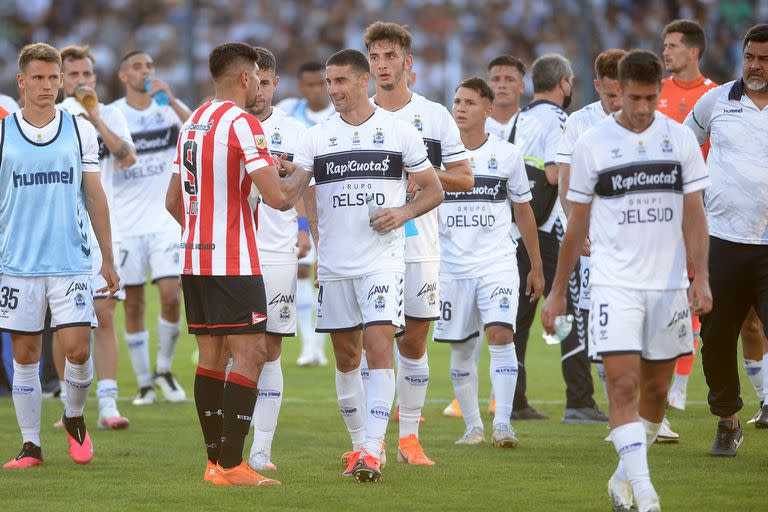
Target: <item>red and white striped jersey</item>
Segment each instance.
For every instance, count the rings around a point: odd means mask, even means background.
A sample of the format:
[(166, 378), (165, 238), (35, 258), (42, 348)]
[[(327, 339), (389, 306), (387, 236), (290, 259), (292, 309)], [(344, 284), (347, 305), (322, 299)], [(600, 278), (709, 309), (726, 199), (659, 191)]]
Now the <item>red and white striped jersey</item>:
[(255, 187), (249, 174), (274, 164), (267, 147), (267, 143), (261, 125), (256, 117), (246, 112), (230, 101), (211, 101), (199, 107), (181, 129), (173, 172), (180, 174), (184, 212), (180, 248), (180, 272), (185, 275), (261, 275), (256, 239), (257, 221), (247, 198)]

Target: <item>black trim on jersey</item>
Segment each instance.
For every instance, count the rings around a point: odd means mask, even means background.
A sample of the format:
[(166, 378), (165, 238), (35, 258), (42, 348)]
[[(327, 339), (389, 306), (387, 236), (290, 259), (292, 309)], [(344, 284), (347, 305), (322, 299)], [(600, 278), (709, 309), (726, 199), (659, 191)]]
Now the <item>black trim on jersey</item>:
[(277, 333), (272, 331), (266, 330), (265, 333), (267, 335), (282, 337), (293, 337), (295, 336), (295, 332), (285, 333)]
[(281, 151), (270, 151), (270, 155), (272, 156), (281, 157), (282, 153), (286, 155), (286, 160), (290, 162), (292, 162), (294, 158), (294, 154), (289, 152)]
[(647, 127), (641, 131), (637, 132), (623, 125), (619, 120), (617, 115), (611, 113), (611, 116), (619, 127), (630, 133), (635, 134), (640, 134), (644, 133), (650, 129), (657, 121), (657, 117), (655, 116), (651, 123)]
[(474, 148), (465, 148), (468, 150), (472, 151), (476, 151), (483, 147), (489, 140), (491, 135), (487, 134), (485, 139), (478, 147)]
[(473, 188), (468, 192), (444, 192), (444, 202), (472, 202), (476, 201), (495, 202), (505, 202), (507, 199), (507, 179), (498, 177), (482, 175), (475, 175)]
[[(381, 150), (352, 150), (315, 156), (313, 164), (313, 172), (317, 185), (341, 181), (362, 179), (401, 180), (403, 176), (403, 153)], [(348, 170), (352, 163), (356, 165), (365, 165), (368, 167), (361, 170)], [(333, 168), (333, 172), (329, 173), (330, 168)]]
[(175, 148), (178, 140), (180, 130), (178, 125), (175, 124), (164, 128), (140, 132), (131, 133), (137, 155), (145, 153), (156, 152), (166, 150), (170, 148)]
[(54, 331), (67, 328), (76, 327), (86, 327), (84, 326), (92, 327), (92, 326), (91, 322), (71, 322), (73, 323), (60, 324), (55, 326), (51, 326), (51, 331)]
[(43, 334), (42, 333), (46, 330), (42, 329), (37, 331), (29, 331), (17, 330), (5, 328), (3, 328), (3, 332), (10, 333), (8, 334), (13, 334), (30, 335), (30, 336)]
[(433, 339), (435, 342), (448, 343), (464, 343), (480, 335), (479, 331), (475, 331), (475, 332), (464, 338), (459, 340), (451, 339), (438, 338), (434, 337)]
[[(398, 323), (393, 322), (395, 321), (385, 320), (374, 321), (368, 322), (363, 324), (363, 329), (373, 326), (382, 325), (390, 325), (395, 327), (397, 332), (402, 326)], [(404, 334), (404, 329), (403, 332)]]
[(515, 329), (515, 326), (507, 322), (495, 321), (497, 322), (491, 322), (483, 325), (485, 330), (489, 327), (496, 326), (501, 326), (510, 328), (514, 333)]
[(175, 274), (171, 275), (167, 275), (161, 276), (154, 278), (151, 280), (151, 284), (156, 284), (158, 281), (166, 279), (177, 279), (181, 276), (178, 274)]
[[(59, 126), (55, 136), (49, 141), (44, 143), (36, 143), (28, 138), (22, 129), (19, 122), (18, 118), (16, 117), (19, 112), (13, 114), (16, 125), (22, 137), (28, 142), (34, 146), (39, 147), (43, 147), (51, 144), (56, 141), (61, 132), (63, 124), (64, 112), (59, 110), (60, 114), (59, 116), (60, 118)], [(21, 117), (29, 124), (34, 127), (39, 129), (43, 128), (55, 120), (55, 116), (52, 120), (41, 127), (36, 126), (26, 120), (21, 113)], [(81, 149), (81, 159), (82, 157), (82, 147)], [(72, 117), (72, 121), (74, 122), (74, 117)], [(79, 132), (78, 134), (78, 141), (79, 139)]]
[[(635, 162), (600, 171), (595, 188), (595, 193), (599, 196), (605, 198), (617, 198), (629, 194), (649, 192), (665, 192), (682, 193), (683, 187), (681, 166), (679, 162), (669, 161), (651, 161), (647, 162)], [(639, 182), (646, 181), (655, 178), (659, 182)]]
[(262, 120), (259, 120), (260, 123), (262, 123), (266, 121), (270, 118), (271, 118), (274, 113), (274, 106), (270, 107), (270, 113), (267, 117)]
[(0, 165), (2, 165), (3, 149), (4, 145), (4, 141), (6, 129), (6, 125), (5, 120), (7, 117), (7, 115), (5, 119), (4, 117), (0, 122), (0, 129), (1, 127), (0, 134)]
[(345, 123), (350, 126), (357, 127), (361, 126), (373, 117), (376, 113), (379, 107), (377, 107), (371, 115), (367, 118), (358, 124), (352, 124), (345, 120), (341, 114), (339, 116), (341, 120)]
[(701, 177), (688, 182), (683, 183), (684, 186), (691, 185), (689, 184), (695, 183), (699, 181), (705, 180), (709, 178), (708, 174), (707, 176), (703, 176)]
[(727, 98), (731, 101), (740, 101), (744, 93), (744, 87), (743, 78), (739, 78), (739, 79), (735, 81), (730, 90)]
[(440, 140), (432, 139), (423, 137), (423, 141), (426, 149), (428, 158), (434, 168), (439, 169), (442, 163), (442, 146)]
[(429, 159), (428, 156), (417, 163), (412, 165), (407, 165), (406, 167), (412, 168), (416, 168)]
[(404, 316), (408, 321), (408, 319), (416, 321), (425, 322), (430, 322), (439, 320), (440, 318), (439, 316), (429, 317), (418, 317), (405, 314)]
[(613, 351), (600, 351), (596, 354), (601, 357), (616, 355), (634, 355), (634, 354), (638, 355), (642, 354), (642, 350), (617, 350)]
[(680, 357), (689, 355), (693, 354), (693, 351), (689, 351), (681, 353), (673, 357), (661, 359), (652, 359), (646, 358), (641, 356), (642, 361), (652, 363), (665, 363), (669, 362), (674, 361)]
[(402, 106), (394, 110), (388, 110), (383, 107), (377, 103), (376, 99), (376, 95), (372, 98), (374, 105), (388, 112), (394, 113), (399, 111), (403, 109), (411, 103), (414, 97), (414, 94), (411, 90), (411, 95), (408, 101)]
[[(83, 160), (84, 153), (83, 151), (82, 142), (79, 130), (77, 126), (77, 124), (76, 120), (73, 115), (72, 120), (77, 137), (78, 141), (79, 149), (80, 153), (81, 163), (86, 163)], [(89, 162), (87, 163), (93, 164), (93, 162)], [(98, 164), (98, 161), (95, 163)]]
[(361, 323), (355, 326), (342, 328), (317, 328), (316, 326), (315, 332), (320, 333), (348, 332), (357, 330), (361, 330), (363, 328), (363, 324)]
[(573, 192), (584, 196), (590, 198), (591, 198), (595, 195), (593, 194), (586, 193), (573, 189), (574, 188), (569, 188), (568, 190), (569, 192)]

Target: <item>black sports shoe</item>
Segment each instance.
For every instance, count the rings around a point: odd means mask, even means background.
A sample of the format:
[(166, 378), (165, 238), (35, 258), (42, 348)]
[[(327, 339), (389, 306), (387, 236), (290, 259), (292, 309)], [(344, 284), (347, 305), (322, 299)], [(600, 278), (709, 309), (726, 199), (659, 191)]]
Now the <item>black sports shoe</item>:
[(594, 407), (574, 408), (566, 408), (562, 420), (563, 423), (574, 424), (608, 424), (608, 417), (595, 406)]
[(85, 440), (85, 438), (87, 431), (83, 415), (69, 418), (65, 415), (61, 418), (66, 432), (76, 441), (82, 445)]
[(743, 442), (743, 427), (740, 423), (734, 428), (734, 420), (726, 419), (722, 419), (718, 422), (716, 435), (711, 452), (711, 456), (724, 457), (735, 457), (737, 450)]
[(546, 420), (550, 418), (529, 406), (518, 410), (513, 410), (511, 415), (511, 419), (516, 421), (527, 420)]
[(761, 407), (754, 419), (755, 426), (759, 429), (768, 429), (768, 404), (763, 403)]
[(19, 454), (13, 459), (3, 466), (4, 469), (28, 468), (40, 465), (43, 463), (42, 451), (40, 447), (31, 442), (25, 442)]

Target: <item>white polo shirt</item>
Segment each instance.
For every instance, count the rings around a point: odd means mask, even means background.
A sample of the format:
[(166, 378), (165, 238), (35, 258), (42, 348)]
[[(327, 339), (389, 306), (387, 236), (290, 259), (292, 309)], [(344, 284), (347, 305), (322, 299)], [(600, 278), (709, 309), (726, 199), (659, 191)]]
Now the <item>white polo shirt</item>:
[(761, 245), (768, 245), (768, 106), (760, 110), (745, 93), (743, 80), (739, 79), (722, 85), (709, 91), (700, 98), (683, 123), (693, 130), (701, 145), (709, 137), (712, 146), (707, 159), (707, 164), (712, 183), (705, 193), (705, 202), (710, 234), (718, 238), (737, 243)]

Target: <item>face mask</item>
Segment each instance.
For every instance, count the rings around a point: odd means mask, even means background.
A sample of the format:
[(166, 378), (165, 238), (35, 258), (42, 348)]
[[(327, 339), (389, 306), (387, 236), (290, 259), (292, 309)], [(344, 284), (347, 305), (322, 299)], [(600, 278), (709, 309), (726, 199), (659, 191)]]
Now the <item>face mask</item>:
[(568, 108), (571, 103), (572, 99), (572, 94), (568, 94), (565, 98), (564, 96), (562, 109), (565, 110)]

